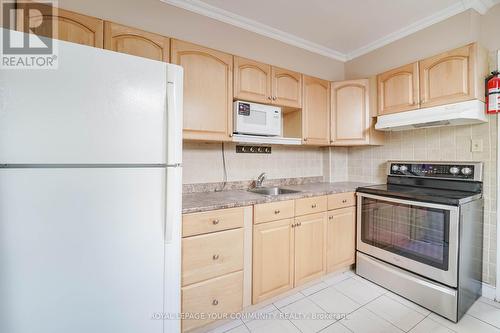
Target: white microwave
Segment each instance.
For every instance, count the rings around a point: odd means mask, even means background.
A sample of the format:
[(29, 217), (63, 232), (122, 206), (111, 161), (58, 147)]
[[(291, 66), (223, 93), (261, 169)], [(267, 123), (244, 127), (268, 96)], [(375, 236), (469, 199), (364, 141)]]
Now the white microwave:
[(234, 101), (234, 133), (250, 135), (273, 136), (282, 136), (282, 111), (280, 107), (266, 105), (241, 101)]

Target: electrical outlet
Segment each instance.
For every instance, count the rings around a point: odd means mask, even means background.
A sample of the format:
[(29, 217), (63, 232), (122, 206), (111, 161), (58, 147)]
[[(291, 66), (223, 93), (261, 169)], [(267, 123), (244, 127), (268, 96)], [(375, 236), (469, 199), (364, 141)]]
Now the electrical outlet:
[(483, 140), (481, 139), (471, 139), (471, 151), (474, 152), (482, 152), (483, 150)]

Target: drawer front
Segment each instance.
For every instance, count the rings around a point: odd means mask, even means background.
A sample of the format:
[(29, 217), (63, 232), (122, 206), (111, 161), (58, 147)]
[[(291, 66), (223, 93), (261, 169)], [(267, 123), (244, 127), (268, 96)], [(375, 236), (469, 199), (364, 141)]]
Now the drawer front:
[(209, 233), (217, 231), (232, 229), (242, 227), (244, 222), (244, 207), (239, 207), (237, 208), (233, 208), (188, 214), (183, 215), (183, 232), (182, 230), (183, 237)]
[(347, 193), (342, 193), (332, 194), (328, 196), (328, 210), (336, 209), (354, 206), (356, 205), (356, 201), (355, 192), (345, 192)]
[[(203, 314), (207, 315), (215, 313), (231, 313), (241, 311), (243, 300), (243, 271), (238, 271), (227, 275), (182, 288), (182, 313)], [(182, 329), (184, 332), (207, 324), (214, 320), (209, 317), (204, 319), (188, 319), (182, 321)]]
[(297, 199), (295, 202), (295, 216), (299, 216), (303, 215), (316, 213), (323, 212), (327, 210), (327, 196), (319, 196), (315, 197)]
[(182, 284), (183, 286), (199, 282), (239, 270), (243, 269), (243, 246), (244, 232), (242, 228), (238, 229), (219, 232), (205, 235), (201, 235), (182, 239)]
[(254, 224), (272, 221), (294, 217), (294, 200), (289, 200), (287, 201), (281, 201), (254, 205)]

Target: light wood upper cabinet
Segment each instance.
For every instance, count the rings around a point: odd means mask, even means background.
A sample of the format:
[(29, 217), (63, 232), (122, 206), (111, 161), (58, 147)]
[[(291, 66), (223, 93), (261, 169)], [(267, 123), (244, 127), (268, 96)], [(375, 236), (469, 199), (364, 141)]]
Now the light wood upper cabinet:
[(325, 211), (321, 213), (313, 214), (295, 218), (294, 239), (295, 237), (295, 272), (294, 276), (295, 286), (300, 285), (316, 278), (324, 274), (326, 270), (326, 249), (325, 244), (327, 216)]
[(275, 296), (293, 288), (293, 256), (294, 252), (293, 231), (292, 227), (293, 219), (287, 219), (254, 225), (253, 244), (253, 305), (268, 298)]
[(378, 115), (389, 114), (417, 109), (419, 105), (418, 63), (416, 62), (386, 72), (378, 75), (377, 77), (378, 95)]
[(234, 56), (234, 98), (249, 101), (260, 103), (272, 103), (271, 88), (271, 66), (252, 60)]
[(328, 212), (327, 235), (327, 271), (332, 272), (355, 263), (355, 243), (356, 221), (356, 207), (348, 207)]
[(161, 61), (168, 62), (169, 60), (169, 47), (170, 43), (169, 38), (118, 24), (111, 22), (104, 22), (104, 48), (114, 51)]
[(302, 74), (272, 66), (272, 96), (273, 104), (294, 108), (302, 108)]
[(232, 135), (232, 104), (233, 56), (222, 52), (178, 40), (172, 40), (171, 47), (171, 62), (182, 66), (184, 70), (184, 100), (183, 129), (184, 139), (213, 141), (229, 141)]
[[(29, 30), (38, 35), (75, 43), (101, 48), (103, 47), (103, 21), (99, 19), (65, 10), (37, 4), (37, 10), (27, 10), (27, 4), (25, 3), (17, 3), (18, 8), (26, 9), (22, 11), (29, 14)], [(18, 15), (17, 22), (17, 31), (24, 31), (23, 18)], [(30, 8), (33, 4), (29, 4)]]
[(466, 46), (450, 51), (422, 60), (419, 64), (421, 107), (428, 107), (453, 103), (474, 99), (479, 99), (484, 100), (484, 77), (487, 73), (486, 57), (483, 50), (476, 44), (471, 44)]
[(383, 144), (383, 133), (374, 130), (375, 119), (372, 111), (375, 107), (375, 102), (374, 81), (371, 85), (369, 79), (360, 79), (331, 83), (331, 120), (330, 124), (331, 128), (331, 144), (340, 146), (351, 145)]
[(329, 124), (330, 112), (330, 83), (327, 81), (304, 75), (303, 78), (303, 119), (303, 139), (305, 144), (318, 145), (329, 145), (330, 141), (330, 132)]

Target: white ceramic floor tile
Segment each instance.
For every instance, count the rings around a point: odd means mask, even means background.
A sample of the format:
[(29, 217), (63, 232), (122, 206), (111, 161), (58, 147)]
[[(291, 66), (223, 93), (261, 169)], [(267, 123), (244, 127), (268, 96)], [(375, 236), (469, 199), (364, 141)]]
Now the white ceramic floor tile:
[(348, 297), (338, 291), (333, 287), (329, 287), (312, 295), (307, 298), (311, 300), (318, 305), (324, 310), (330, 313), (337, 314), (348, 314), (359, 308), (361, 305), (357, 303)]
[(379, 290), (382, 293), (386, 293), (390, 291), (386, 289), (360, 276), (356, 275), (352, 277), (354, 278), (353, 279), (357, 280), (374, 288), (375, 289)]
[(415, 326), (410, 332), (413, 333), (451, 333), (455, 332), (451, 330), (445, 326), (427, 317), (422, 321)]
[(389, 297), (406, 306), (420, 313), (425, 316), (429, 315), (431, 312), (425, 308), (424, 308), (409, 300), (391, 292), (389, 292), (384, 295), (388, 297)]
[(359, 309), (351, 314), (346, 318), (341, 320), (340, 323), (345, 326), (350, 330), (355, 333), (391, 333), (396, 332), (400, 333), (402, 331), (388, 322), (380, 318), (371, 312), (363, 308)]
[(290, 321), (279, 318), (280, 313), (276, 310), (269, 315), (273, 315), (276, 317), (273, 319), (264, 319), (252, 320), (245, 324), (249, 330), (253, 333), (301, 333)]
[(248, 328), (244, 325), (242, 325), (225, 332), (223, 333), (248, 333), (250, 332)]
[(303, 294), (299, 292), (300, 293), (293, 294), (284, 298), (274, 302), (274, 305), (279, 309), (285, 306), (295, 302), (305, 297)]
[(344, 280), (351, 278), (352, 276), (351, 274), (341, 273), (325, 277), (321, 280), (329, 286), (336, 284)]
[(273, 304), (269, 304), (269, 305), (251, 312), (245, 313), (243, 316), (243, 322), (245, 323), (252, 320), (257, 319), (258, 319), (264, 315), (266, 315), (277, 310), (277, 309)]
[(243, 326), (243, 322), (241, 320), (237, 319), (226, 323), (213, 329), (207, 332), (212, 333), (224, 333), (229, 331), (233, 332), (231, 330), (240, 326)]
[(351, 331), (344, 326), (339, 322), (337, 322), (325, 328), (324, 330), (320, 331), (320, 333), (351, 333)]
[(445, 326), (454, 331), (461, 333), (500, 333), (500, 329), (486, 323), (476, 318), (466, 314), (462, 318), (458, 323), (454, 323), (436, 314), (432, 313), (427, 317)]
[(425, 318), (425, 316), (414, 310), (384, 295), (381, 296), (366, 305), (365, 308), (371, 311), (380, 317), (388, 321), (399, 328), (405, 331), (408, 331)]
[(500, 309), (500, 302), (497, 302), (490, 299), (483, 297), (481, 297), (477, 300), (487, 304), (488, 304), (492, 306)]
[(304, 333), (315, 333), (321, 330), (335, 322), (335, 319), (322, 319), (316, 316), (322, 314), (326, 315), (327, 313), (310, 300), (306, 298), (304, 298), (281, 309), (282, 312), (291, 316), (295, 318), (290, 318), (290, 321)]
[(472, 316), (492, 325), (500, 329), (500, 308), (495, 307), (485, 303), (481, 301), (476, 301), (472, 306), (467, 313)]
[(313, 285), (305, 289), (301, 290), (301, 293), (306, 296), (308, 296), (319, 291), (328, 287), (328, 285), (327, 284), (323, 282), (319, 282), (319, 283)]
[(341, 282), (333, 286), (335, 289), (349, 297), (358, 303), (363, 305), (384, 294), (385, 292), (368, 284), (360, 281), (356, 279), (352, 278)]

